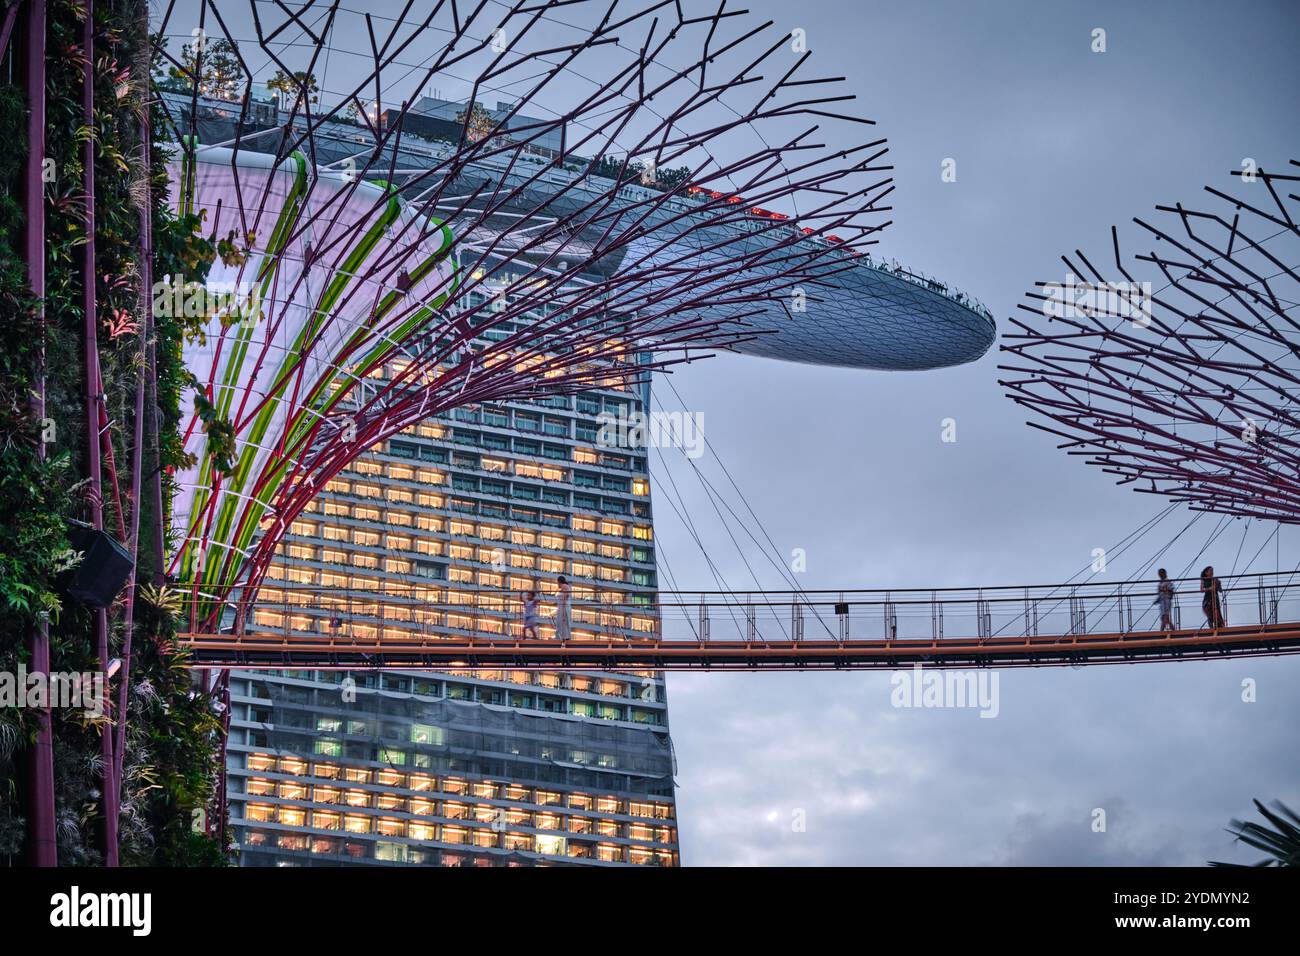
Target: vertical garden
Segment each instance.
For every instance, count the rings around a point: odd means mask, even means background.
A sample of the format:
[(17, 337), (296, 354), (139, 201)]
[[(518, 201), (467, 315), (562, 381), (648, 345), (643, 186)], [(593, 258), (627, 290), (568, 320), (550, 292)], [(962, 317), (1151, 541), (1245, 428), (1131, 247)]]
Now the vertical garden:
[[(167, 183), (162, 150), (150, 141), (152, 55), (144, 0), (98, 0), (88, 26), (85, 0), (0, 1), (0, 22), (7, 24), (0, 62), (0, 675), (33, 669), (33, 648), (47, 636), (51, 674), (111, 674), (104, 714), (81, 707), (51, 707), (49, 715), (53, 760), (53, 823), (59, 864), (104, 864), (108, 813), (115, 816), (121, 865), (207, 865), (226, 859), (206, 818), (221, 756), (220, 723), (209, 695), (196, 688), (174, 639), (179, 600), (162, 576), (168, 473), (183, 461), (177, 420), (185, 378), (180, 360), (184, 318), (148, 315), (153, 275), (203, 277), (216, 249), (194, 217), (178, 218), (166, 206)], [(42, 707), (0, 699), (0, 862), (16, 865), (30, 861)], [(68, 580), (88, 558), (74, 546), (74, 530), (89, 523), (98, 505), (104, 532), (137, 555), (135, 576), (107, 607), (107, 668), (96, 635), (95, 611), (68, 594)], [(29, 156), (34, 147), (40, 162), (44, 296), (34, 297), (27, 253)], [(44, 21), (44, 145), (30, 142), (28, 117), (38, 96), (29, 84), (32, 16)], [(93, 336), (87, 333), (87, 284), (93, 284)], [(94, 454), (103, 475), (98, 492), (90, 479)]]

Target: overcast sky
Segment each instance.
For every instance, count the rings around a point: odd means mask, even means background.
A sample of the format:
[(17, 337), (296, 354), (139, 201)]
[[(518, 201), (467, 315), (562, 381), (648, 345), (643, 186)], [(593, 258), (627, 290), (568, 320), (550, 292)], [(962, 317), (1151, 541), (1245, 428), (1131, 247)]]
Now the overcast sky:
[[(1223, 831), (1230, 818), (1251, 815), (1253, 796), (1300, 806), (1300, 658), (1002, 671), (999, 716), (982, 720), (974, 710), (894, 708), (888, 673), (669, 676), (670, 716), (677, 756), (682, 849), (686, 864), (1202, 864), (1208, 859), (1254, 860)], [(1246, 156), (1272, 169), (1300, 155), (1294, 103), (1300, 84), (1300, 5), (1290, 2), (878, 2), (870, 0), (751, 1), (754, 18), (805, 29), (818, 75), (844, 75), (858, 98), (854, 111), (880, 123), (867, 134), (888, 136), (898, 187), (879, 253), (936, 276), (986, 302), (1001, 328), (1034, 281), (1065, 281), (1061, 253), (1109, 249), (1109, 229), (1166, 202), (1200, 200), (1207, 182), (1223, 188)], [(685, 407), (702, 414), (706, 437), (737, 482), (785, 562), (796, 547), (808, 555), (802, 588), (991, 586), (1066, 581), (1091, 563), (1093, 548), (1112, 549), (1104, 580), (1122, 580), (1145, 566), (1192, 518), (1180, 508), (1121, 556), (1112, 547), (1165, 508), (1163, 499), (1132, 493), (1056, 449), (999, 390), (996, 349), (971, 366), (924, 373), (854, 372), (729, 356), (694, 365), (672, 376)], [(746, 558), (765, 587), (787, 586), (751, 541), (738, 553), (686, 460), (673, 451), (652, 462), (661, 581), (669, 571), (682, 588), (714, 588), (696, 534), (730, 588), (752, 587)], [(1176, 575), (1214, 563), (1220, 574), (1300, 564), (1300, 533), (1236, 521), (1206, 547), (1220, 520), (1202, 516), (1160, 559)], [(340, 28), (319, 74), (326, 90), (343, 90), (365, 46), (363, 30)], [(464, 95), (456, 77), (428, 84), (446, 97)], [(696, 462), (715, 485), (727, 486), (715, 460)], [(679, 408), (678, 397), (661, 382), (655, 392), (665, 408)], [(941, 442), (941, 421), (956, 422), (957, 442)], [(956, 182), (940, 181), (943, 160), (956, 160)], [(1256, 681), (1257, 701), (1242, 702), (1242, 679)], [(1091, 52), (1095, 28), (1105, 29), (1106, 52)], [(188, 34), (183, 3), (169, 32)], [(220, 5), (233, 25), (247, 4)], [(364, 9), (393, 14), (402, 4), (374, 2)], [(1093, 832), (1097, 808), (1106, 810), (1106, 831)], [(691, 518), (685, 529), (670, 501)]]
[[(1254, 860), (1222, 830), (1230, 818), (1253, 814), (1253, 796), (1300, 806), (1300, 659), (1276, 659), (1002, 671), (1000, 716), (982, 720), (974, 710), (893, 708), (888, 673), (669, 676), (670, 715), (677, 755), (683, 857), (686, 864), (1202, 864), (1208, 859)], [(1250, 156), (1269, 169), (1300, 155), (1293, 96), (1300, 85), (1300, 6), (1290, 3), (807, 2), (799, 5), (753, 0), (751, 9), (785, 28), (803, 27), (822, 71), (843, 74), (890, 143), (899, 188), (881, 252), (948, 281), (988, 303), (1001, 325), (1035, 280), (1065, 281), (1061, 253), (1109, 248), (1109, 229), (1168, 201), (1200, 201), (1204, 184), (1232, 188), (1226, 174)], [(1163, 499), (1133, 493), (1054, 448), (999, 391), (996, 349), (972, 366), (924, 373), (861, 373), (731, 357), (693, 366), (673, 376), (687, 407), (703, 412), (706, 435), (780, 549), (807, 550), (806, 588), (963, 586), (1063, 582), (1164, 508)], [(1202, 516), (1161, 561), (1175, 574), (1210, 563), (1242, 571), (1274, 528), (1235, 522), (1197, 559), (1219, 520)], [(731, 587), (751, 587), (752, 580), (683, 458), (665, 458), (699, 534)], [(682, 586), (713, 586), (699, 550), (667, 502), (658, 460), (656, 527), (660, 546)], [(1102, 580), (1121, 580), (1167, 544), (1192, 516), (1181, 508), (1109, 566)], [(1297, 532), (1285, 529), (1249, 570), (1300, 562)], [(782, 587), (771, 565), (754, 564), (765, 586)], [(957, 442), (940, 442), (941, 419), (957, 422)], [(1090, 52), (1091, 32), (1106, 29), (1106, 53)], [(956, 159), (957, 182), (941, 182), (943, 159)], [(1257, 702), (1241, 701), (1245, 677), (1257, 681)], [(1092, 831), (1095, 808), (1107, 810), (1106, 833)], [(662, 385), (655, 391), (666, 407), (681, 407)], [(725, 487), (716, 466), (705, 475)]]

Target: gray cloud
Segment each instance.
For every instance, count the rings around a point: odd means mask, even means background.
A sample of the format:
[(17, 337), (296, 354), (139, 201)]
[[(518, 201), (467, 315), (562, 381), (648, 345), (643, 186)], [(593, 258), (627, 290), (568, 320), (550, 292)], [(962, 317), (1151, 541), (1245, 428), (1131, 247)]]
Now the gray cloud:
[[(1002, 672), (1000, 717), (981, 721), (973, 711), (895, 711), (886, 674), (671, 675), (669, 685), (685, 862), (692, 864), (1198, 865), (1211, 858), (1253, 861), (1223, 830), (1230, 818), (1252, 815), (1251, 797), (1300, 802), (1294, 728), (1300, 724), (1300, 661), (1282, 658)], [(1197, 198), (1249, 155), (1274, 166), (1300, 153), (1289, 92), (1300, 87), (1300, 16), (1287, 4), (1253, 4), (1249, 12), (1209, 2), (1087, 5), (820, 2), (798, 6), (755, 0), (755, 13), (805, 30), (823, 73), (844, 73), (890, 143), (899, 189), (881, 253), (942, 277), (987, 302), (1002, 324), (1034, 280), (1063, 279), (1062, 252), (1109, 248), (1109, 229), (1166, 201)], [(807, 549), (806, 588), (970, 586), (1064, 581), (1165, 507), (1162, 500), (1114, 487), (1106, 476), (1060, 453), (999, 391), (994, 353), (970, 367), (917, 374), (862, 374), (732, 358), (700, 363), (672, 376), (688, 407), (704, 412), (707, 433), (786, 560), (795, 546)], [(680, 585), (713, 587), (710, 570), (668, 505), (665, 473), (671, 473), (710, 556), (732, 588), (755, 585), (684, 460), (668, 458), (655, 486), (657, 541)], [(1175, 573), (1209, 562), (1243, 571), (1273, 529), (1236, 521), (1206, 548), (1218, 518), (1198, 518), (1159, 559)], [(1105, 580), (1131, 575), (1193, 519), (1179, 510), (1124, 554), (1113, 553)], [(1285, 528), (1251, 569), (1300, 564), (1296, 532)], [(754, 573), (765, 587), (783, 587), (782, 578), (742, 535)], [(1089, 30), (1107, 28), (1109, 52), (1088, 53)], [(939, 442), (940, 419), (957, 419), (957, 443)], [(959, 181), (941, 184), (938, 164), (955, 157)], [(1094, 807), (1108, 808), (1108, 833), (1089, 829)], [(1258, 703), (1240, 701), (1244, 677), (1258, 681)], [(806, 810), (806, 832), (791, 830), (794, 810)], [(667, 408), (677, 401), (663, 382), (655, 393)]]

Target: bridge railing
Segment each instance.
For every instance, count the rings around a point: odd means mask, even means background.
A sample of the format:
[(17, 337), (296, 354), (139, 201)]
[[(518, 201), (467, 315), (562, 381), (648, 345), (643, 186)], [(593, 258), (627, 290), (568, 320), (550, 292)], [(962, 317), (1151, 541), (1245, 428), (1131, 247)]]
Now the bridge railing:
[[(755, 593), (722, 600), (720, 594), (675, 594), (660, 603), (663, 635), (671, 639), (749, 639), (755, 632), (770, 640), (832, 640), (943, 639), (947, 637), (1014, 638), (1210, 629), (1197, 579), (1175, 581), (1169, 628), (1163, 627), (1156, 580), (1082, 585), (923, 591)], [(1265, 625), (1300, 620), (1300, 580), (1290, 573), (1221, 578), (1220, 610), (1224, 625)]]
[[(1031, 638), (1037, 636), (1126, 634), (1162, 631), (1156, 580), (1145, 581), (967, 589), (773, 592), (661, 592), (637, 595), (577, 587), (570, 600), (566, 629), (552, 592), (541, 594), (536, 637), (578, 641), (850, 641)], [(435, 580), (424, 584), (389, 582), (376, 589), (328, 589), (272, 580), (251, 601), (231, 600), (223, 616), (221, 632), (345, 644), (380, 644), (439, 640), (514, 639), (524, 636), (523, 594), (501, 590), (473, 590)], [(1300, 575), (1280, 572), (1261, 575), (1222, 577), (1221, 610), (1226, 626), (1265, 625), (1300, 620)], [(1173, 581), (1172, 630), (1210, 630), (1198, 578)]]

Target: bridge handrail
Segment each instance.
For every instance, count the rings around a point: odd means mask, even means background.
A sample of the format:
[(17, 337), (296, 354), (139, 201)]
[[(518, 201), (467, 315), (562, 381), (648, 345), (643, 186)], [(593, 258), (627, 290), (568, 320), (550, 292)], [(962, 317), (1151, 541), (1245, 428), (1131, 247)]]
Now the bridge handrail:
[[(651, 603), (590, 601), (573, 600), (570, 605), (606, 608), (623, 607), (633, 610), (655, 607), (743, 607), (750, 603), (786, 606), (797, 604), (806, 606), (845, 604), (862, 607), (908, 604), (929, 606), (936, 602), (941, 604), (968, 603), (978, 600), (994, 603), (1022, 603), (1026, 599), (1048, 600), (1075, 597), (1098, 598), (1114, 597), (1118, 591), (1130, 596), (1155, 595), (1160, 578), (1115, 581), (1028, 585), (1007, 585), (924, 588), (757, 590), (683, 590), (649, 589), (642, 592)], [(461, 586), (453, 582), (431, 579), (427, 582), (384, 582), (378, 587), (328, 588), (279, 580), (264, 581), (261, 587), (278, 591), (354, 596), (358, 599), (408, 596), (430, 607), (439, 603), (425, 601), (416, 592), (453, 588), (494, 600), (511, 600), (523, 592), (516, 589), (486, 589)], [(1260, 586), (1282, 588), (1300, 587), (1300, 573), (1296, 570), (1232, 575), (1217, 575), (1225, 592), (1242, 589), (1233, 582), (1249, 582), (1245, 590), (1257, 590)], [(1200, 594), (1198, 577), (1169, 578), (1179, 596)], [(550, 600), (554, 592), (538, 591), (539, 599)], [(596, 581), (591, 587), (602, 588), (618, 583)], [(474, 606), (448, 603), (449, 607)]]

